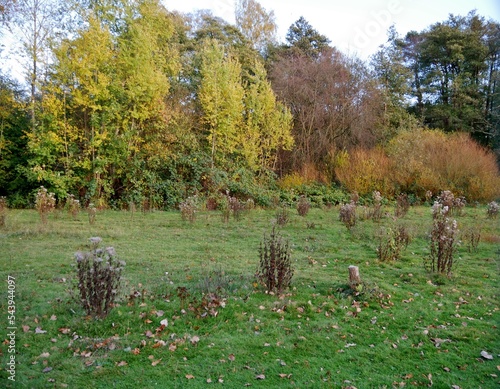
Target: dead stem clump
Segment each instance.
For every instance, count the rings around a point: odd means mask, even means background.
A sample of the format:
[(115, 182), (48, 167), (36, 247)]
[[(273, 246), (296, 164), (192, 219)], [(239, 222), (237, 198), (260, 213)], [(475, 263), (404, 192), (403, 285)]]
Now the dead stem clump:
[(90, 240), (90, 251), (86, 252), (79, 251), (75, 254), (77, 271), (78, 287), (81, 305), (88, 315), (99, 318), (106, 317), (114, 305), (120, 283), (122, 271), (126, 262), (118, 260), (114, 247), (108, 247), (104, 249), (99, 247), (102, 240), (100, 237), (92, 237)]
[(269, 236), (265, 234), (259, 248), (260, 262), (258, 270), (256, 274), (257, 278), (264, 284), (268, 292), (280, 293), (287, 289), (290, 285), (294, 272), (291, 262), (291, 255), (288, 241), (283, 239), (276, 229), (274, 225)]

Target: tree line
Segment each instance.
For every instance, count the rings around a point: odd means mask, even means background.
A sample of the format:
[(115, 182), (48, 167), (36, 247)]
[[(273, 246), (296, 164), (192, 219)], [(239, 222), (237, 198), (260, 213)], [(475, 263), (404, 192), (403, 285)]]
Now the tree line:
[(393, 27), (388, 32), (388, 42), (367, 62), (345, 55), (302, 17), (290, 26), (285, 42), (277, 42), (274, 15), (254, 0), (238, 0), (234, 26), (204, 10), (186, 15), (168, 11), (158, 0), (21, 0), (2, 2), (0, 9), (3, 36), (10, 30), (22, 49), (25, 83), (19, 84), (8, 74), (0, 72), (0, 195), (8, 196), (12, 205), (23, 206), (35, 188), (44, 185), (62, 199), (71, 194), (99, 206), (146, 201), (154, 207), (174, 207), (190, 194), (226, 191), (230, 183), (239, 182), (241, 195), (245, 197), (245, 185), (273, 186), (278, 178), (294, 173), (327, 183), (335, 183), (339, 157), (357, 148), (368, 149), (388, 144), (396, 135), (423, 127), (438, 128), (446, 132), (465, 132), (486, 148), (499, 149), (499, 77), (500, 25), (471, 12), (466, 16), (451, 16), (446, 20), (400, 38)]

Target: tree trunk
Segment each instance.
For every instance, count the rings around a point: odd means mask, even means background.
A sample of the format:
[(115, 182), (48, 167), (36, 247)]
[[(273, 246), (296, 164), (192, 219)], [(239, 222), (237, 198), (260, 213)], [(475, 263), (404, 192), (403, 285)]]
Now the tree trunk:
[(348, 267), (349, 271), (349, 284), (351, 287), (355, 287), (361, 283), (361, 281), (359, 273), (359, 268), (356, 266), (352, 266), (352, 265)]

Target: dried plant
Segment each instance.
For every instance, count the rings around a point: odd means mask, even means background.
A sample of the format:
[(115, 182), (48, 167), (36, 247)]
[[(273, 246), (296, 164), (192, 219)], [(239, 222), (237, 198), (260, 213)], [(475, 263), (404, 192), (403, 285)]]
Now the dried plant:
[(408, 196), (406, 193), (402, 193), (397, 196), (396, 201), (395, 217), (403, 217), (407, 214), (410, 207)]
[(379, 221), (382, 217), (382, 199), (383, 199), (379, 191), (375, 191), (372, 193), (373, 201), (373, 206), (370, 213), (371, 219), (375, 221)]
[(456, 197), (450, 190), (446, 190), (441, 192), (436, 201), (441, 204), (445, 207), (447, 207), (447, 213), (452, 214), (458, 215), (462, 215), (464, 209), (466, 205), (466, 201), (464, 197)]
[(308, 213), (310, 209), (311, 205), (309, 201), (306, 196), (302, 195), (299, 199), (297, 203), (297, 211), (300, 216), (305, 217)]
[(195, 195), (196, 196), (191, 196), (187, 198), (187, 199), (180, 203), (179, 207), (181, 214), (181, 216), (182, 220), (187, 221), (194, 223), (196, 219), (196, 214), (198, 213), (199, 209), (198, 205), (197, 196)]
[(69, 214), (73, 219), (74, 220), (76, 220), (80, 211), (80, 204), (79, 200), (75, 199), (75, 196), (69, 193), (66, 200), (66, 204), (67, 210)]
[(256, 274), (257, 278), (264, 284), (268, 292), (275, 292), (280, 293), (289, 287), (293, 276), (294, 272), (291, 262), (291, 255), (288, 241), (283, 239), (274, 225), (269, 236), (265, 234), (259, 248), (260, 262), (258, 270)]
[(120, 283), (122, 271), (126, 263), (117, 259), (116, 253), (114, 247), (108, 247), (104, 249), (98, 248), (102, 240), (100, 237), (92, 237), (90, 240), (90, 251), (86, 252), (80, 252), (75, 253), (77, 272), (79, 296), (82, 306), (88, 315), (100, 318), (106, 317), (114, 305)]
[(47, 224), (48, 218), (49, 213), (53, 212), (55, 208), (56, 201), (54, 193), (48, 192), (48, 190), (42, 186), (41, 186), (36, 195), (35, 206), (40, 216), (43, 225)]
[(487, 210), (487, 217), (490, 218), (494, 219), (497, 218), (500, 210), (500, 208), (499, 204), (494, 201), (490, 201), (492, 202), (488, 203)]
[(453, 220), (448, 217), (449, 210), (448, 206), (443, 205), (436, 201), (432, 209), (433, 213), (433, 225), (430, 237), (430, 255), (425, 261), (425, 266), (429, 271), (444, 274), (451, 276), (454, 263), (454, 256), (458, 242), (458, 226), (456, 220)]
[(406, 248), (411, 241), (411, 237), (407, 230), (405, 226), (400, 225), (395, 227), (394, 229), (388, 228), (383, 235), (380, 236), (379, 245), (377, 249), (377, 256), (380, 261), (395, 261), (401, 259), (401, 254)]
[(243, 213), (245, 209), (245, 204), (241, 203), (238, 198), (230, 196), (228, 200), (229, 202), (229, 208), (232, 214), (234, 219), (238, 221), (240, 220)]
[(97, 211), (97, 209), (93, 203), (89, 203), (87, 210), (89, 222), (89, 224), (93, 225), (95, 222)]
[(466, 243), (467, 243), (467, 248), (469, 253), (476, 252), (477, 252), (480, 240), (481, 240), (481, 230), (478, 226), (474, 226), (469, 228), (463, 233), (462, 237), (462, 241)]
[(427, 190), (425, 194), (425, 198), (427, 203), (431, 203), (433, 194), (432, 191), (428, 190)]
[(351, 201), (350, 203), (342, 205), (340, 209), (339, 219), (349, 230), (356, 225), (356, 205), (354, 201)]
[(0, 196), (0, 226), (1, 228), (5, 227), (6, 223), (7, 212), (8, 208), (7, 204), (6, 197), (2, 196)]
[(289, 210), (287, 207), (283, 206), (283, 207), (278, 208), (276, 212), (276, 223), (280, 226), (285, 226), (290, 221), (290, 217)]

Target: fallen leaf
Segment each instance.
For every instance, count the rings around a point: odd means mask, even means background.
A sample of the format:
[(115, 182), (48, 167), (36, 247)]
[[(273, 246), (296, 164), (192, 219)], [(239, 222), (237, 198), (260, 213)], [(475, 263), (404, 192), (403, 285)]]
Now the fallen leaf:
[(44, 373), (48, 373), (48, 372), (52, 371), (53, 368), (51, 367), (47, 367), (45, 368), (44, 368), (42, 372)]
[(37, 334), (43, 334), (47, 332), (47, 331), (41, 329), (41, 327), (36, 327), (35, 332)]
[(47, 358), (51, 355), (47, 352), (43, 352), (45, 353), (40, 354), (39, 358)]
[(55, 315), (51, 315), (50, 320), (53, 321), (57, 320), (57, 316)]
[(154, 336), (152, 332), (149, 330), (148, 329), (145, 333), (145, 336), (149, 338), (152, 338)]
[(132, 352), (132, 354), (136, 355), (140, 354), (140, 349), (138, 348), (136, 348), (130, 352)]
[(165, 319), (161, 320), (160, 324), (166, 327), (167, 325), (168, 327), (168, 321), (165, 317)]
[(234, 354), (230, 354), (228, 357), (228, 358), (230, 361), (234, 361), (235, 359), (235, 358)]
[(166, 342), (162, 340), (158, 340), (152, 347), (153, 348), (158, 348), (166, 345)]
[(23, 332), (25, 332), (25, 333), (29, 331), (30, 327), (26, 325), (23, 325), (22, 328), (23, 328)]
[(190, 344), (196, 345), (200, 340), (200, 338), (199, 337), (195, 335), (195, 336), (192, 337), (190, 341), (192, 343)]
[(487, 352), (483, 350), (482, 352), (481, 350), (481, 356), (485, 359), (489, 360), (493, 360), (493, 356)]
[(156, 316), (159, 317), (163, 316), (164, 315), (164, 311), (163, 310), (160, 310), (156, 311)]
[(160, 363), (162, 359), (158, 359), (160, 360), (156, 360), (151, 363), (152, 366), (156, 366)]
[(445, 367), (442, 369), (446, 372), (450, 372), (451, 371), (450, 368), (446, 367)]
[(177, 348), (177, 346), (173, 343), (172, 342), (169, 346), (169, 350), (172, 352), (174, 352)]
[(117, 363), (117, 367), (118, 366), (120, 367), (125, 366), (129, 364), (125, 361), (121, 361)]
[(60, 328), (57, 330), (63, 334), (67, 334), (70, 333), (71, 329), (70, 331), (70, 328), (63, 327), (61, 328)]
[(188, 374), (185, 376), (188, 380), (196, 378), (193, 376), (194, 375)]
[(260, 380), (264, 380), (266, 378), (264, 374), (260, 374), (256, 376), (255, 379)]

